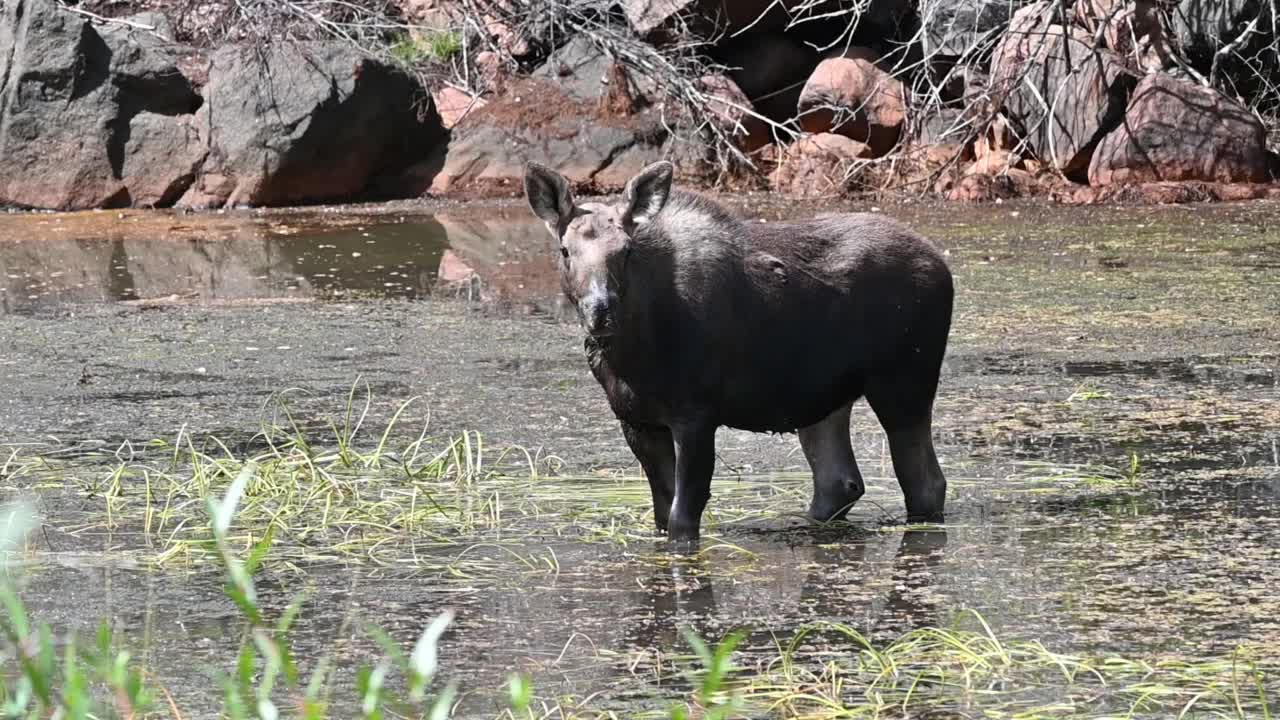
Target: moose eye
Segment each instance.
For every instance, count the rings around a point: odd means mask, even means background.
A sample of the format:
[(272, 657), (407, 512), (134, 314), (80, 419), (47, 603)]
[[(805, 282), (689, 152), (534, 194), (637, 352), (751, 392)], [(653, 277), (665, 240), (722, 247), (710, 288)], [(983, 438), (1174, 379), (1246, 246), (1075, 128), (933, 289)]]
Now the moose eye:
[(569, 255), (569, 251), (563, 244), (560, 248), (560, 252), (563, 258), (568, 259)]

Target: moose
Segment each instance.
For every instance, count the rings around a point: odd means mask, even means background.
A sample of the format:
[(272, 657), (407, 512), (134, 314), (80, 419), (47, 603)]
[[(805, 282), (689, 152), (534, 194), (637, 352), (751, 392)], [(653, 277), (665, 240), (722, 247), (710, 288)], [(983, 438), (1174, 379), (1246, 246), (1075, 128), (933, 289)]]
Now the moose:
[(933, 407), (950, 329), (954, 292), (951, 272), (938, 248), (900, 223), (876, 213), (825, 214), (800, 222), (748, 223), (706, 196), (673, 188), (673, 164), (660, 160), (628, 180), (620, 202), (576, 202), (567, 178), (535, 162), (526, 164), (524, 187), (529, 206), (557, 240), (562, 292), (577, 310), (589, 364), (650, 484), (657, 529), (673, 541), (696, 541), (710, 493), (718, 427), (756, 432), (796, 433), (814, 479), (809, 516), (820, 523), (844, 518), (865, 490), (850, 439), (851, 404), (864, 396), (887, 435), (894, 469), (911, 522), (943, 520), (946, 485), (932, 442)]

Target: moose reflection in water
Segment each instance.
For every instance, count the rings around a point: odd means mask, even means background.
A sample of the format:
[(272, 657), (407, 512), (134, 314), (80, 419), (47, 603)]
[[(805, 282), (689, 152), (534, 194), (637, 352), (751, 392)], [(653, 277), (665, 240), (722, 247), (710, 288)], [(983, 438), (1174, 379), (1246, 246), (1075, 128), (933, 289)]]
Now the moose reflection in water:
[(672, 189), (673, 165), (659, 161), (630, 179), (620, 204), (576, 203), (566, 178), (537, 164), (528, 164), (524, 188), (531, 208), (560, 242), (562, 291), (579, 312), (590, 365), (651, 485), (656, 525), (674, 540), (696, 540), (710, 492), (717, 429), (723, 426), (757, 432), (797, 432), (814, 478), (810, 517), (821, 522), (842, 518), (866, 490), (850, 445), (850, 405), (864, 394), (887, 433), (893, 464), (910, 520), (942, 520), (947, 486), (932, 444), (932, 409), (950, 328), (954, 290), (951, 274), (939, 249), (894, 220), (868, 213), (833, 214), (802, 222), (747, 224), (704, 196)]
[[(789, 549), (794, 554), (791, 563), (772, 557), (768, 560), (778, 575), (765, 584), (780, 587), (763, 591), (755, 602), (733, 595), (745, 592), (741, 583), (734, 582), (718, 589), (713, 564), (698, 556), (672, 556), (670, 562), (655, 564), (640, 590), (630, 593), (626, 642), (637, 648), (671, 648), (682, 642), (678, 628), (687, 627), (705, 638), (723, 635), (726, 623), (738, 611), (767, 619), (770, 614), (779, 612), (776, 599), (799, 591), (793, 606), (813, 621), (851, 623), (890, 636), (943, 621), (941, 604), (931, 592), (935, 572), (942, 564), (947, 541), (945, 530), (910, 530), (904, 532), (887, 567), (883, 556), (875, 557), (883, 545), (866, 537), (830, 545), (801, 545)], [(859, 579), (865, 575), (884, 575), (887, 587), (863, 592)], [(769, 634), (769, 622), (754, 624), (753, 632)], [(796, 569), (796, 577), (782, 570), (789, 565)]]

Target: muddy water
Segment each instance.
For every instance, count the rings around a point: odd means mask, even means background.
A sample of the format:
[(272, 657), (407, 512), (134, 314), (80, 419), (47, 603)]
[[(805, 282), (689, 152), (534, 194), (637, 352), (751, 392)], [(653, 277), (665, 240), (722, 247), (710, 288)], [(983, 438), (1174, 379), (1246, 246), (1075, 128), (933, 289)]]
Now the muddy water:
[[(351, 563), (265, 577), (267, 602), (282, 608), (299, 588), (311, 593), (297, 641), (300, 657), (334, 649), (345, 664), (372, 656), (352, 623), (372, 621), (408, 643), (434, 613), (452, 606), (460, 618), (445, 642), (445, 672), (463, 681), (463, 716), (491, 716), (507, 670), (529, 671), (542, 697), (572, 695), (624, 713), (682, 696), (682, 686), (653, 669), (662, 651), (685, 651), (676, 626), (689, 626), (712, 638), (735, 625), (753, 628), (745, 663), (770, 656), (776, 638), (813, 619), (841, 621), (881, 640), (913, 627), (948, 624), (960, 608), (978, 609), (1001, 637), (1041, 640), (1055, 650), (1151, 658), (1229, 653), (1238, 645), (1275, 649), (1280, 636), (1280, 206), (1253, 205), (1090, 210), (1023, 206), (883, 208), (919, 227), (948, 250), (959, 285), (956, 322), (937, 412), (939, 454), (952, 486), (948, 524), (928, 531), (906, 531), (881, 436), (865, 406), (855, 413), (854, 446), (871, 488), (846, 527), (816, 531), (801, 521), (807, 482), (794, 438), (722, 432), (710, 531), (720, 545), (697, 560), (675, 556), (633, 527), (627, 543), (535, 532), (521, 552), (555, 559), (555, 573), (530, 573), (498, 559), (486, 575), (458, 579)], [(633, 464), (582, 361), (580, 344), (558, 300), (544, 231), (511, 209), (463, 208), (433, 213), (185, 216), (158, 213), (0, 217), (0, 338), (0, 442), (56, 456), (173, 435), (180, 426), (229, 438), (254, 432), (263, 400), (283, 386), (301, 387), (299, 421), (319, 431), (360, 374), (376, 391), (375, 420), (412, 395), (426, 400), (409, 414), (441, 433), (479, 428), (493, 445), (516, 443), (559, 456), (593, 488), (614, 482), (625, 502), (644, 504)], [(62, 491), (45, 501), (45, 527), (23, 593), (35, 612), (61, 628), (90, 628), (98, 617), (111, 617), (169, 690), (195, 708), (215, 708), (219, 696), (202, 672), (229, 664), (241, 628), (215, 577), (202, 569), (149, 569), (147, 540), (135, 532), (85, 532), (76, 494)], [(755, 212), (765, 221), (814, 209), (767, 207)], [(817, 663), (836, 650), (816, 647), (808, 658)]]

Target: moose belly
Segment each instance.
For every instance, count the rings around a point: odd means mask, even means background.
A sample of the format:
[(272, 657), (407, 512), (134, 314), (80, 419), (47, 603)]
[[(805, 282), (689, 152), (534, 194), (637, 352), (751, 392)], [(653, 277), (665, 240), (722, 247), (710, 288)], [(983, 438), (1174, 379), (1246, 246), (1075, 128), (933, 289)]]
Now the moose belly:
[(719, 415), (721, 424), (732, 428), (757, 432), (792, 432), (820, 421), (845, 404), (860, 397), (862, 390), (862, 377), (851, 373), (843, 377), (822, 382), (813, 382), (814, 378), (776, 377), (769, 382), (754, 382), (732, 383), (725, 386)]

